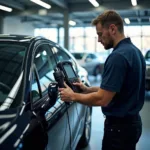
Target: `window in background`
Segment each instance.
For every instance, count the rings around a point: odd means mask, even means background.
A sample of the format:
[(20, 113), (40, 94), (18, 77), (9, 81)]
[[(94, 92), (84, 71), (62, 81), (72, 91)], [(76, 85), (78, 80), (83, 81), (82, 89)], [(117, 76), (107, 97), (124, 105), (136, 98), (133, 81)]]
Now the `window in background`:
[(132, 40), (133, 44), (137, 45), (135, 46), (138, 47), (142, 52), (141, 46), (142, 48), (142, 44), (141, 37), (139, 36), (135, 36), (137, 37), (131, 37), (131, 42)]
[(143, 36), (142, 38), (142, 42), (143, 52), (144, 56), (147, 51), (148, 50), (150, 50), (150, 36)]
[(82, 27), (71, 27), (69, 30), (69, 34), (70, 38), (69, 36), (70, 42), (69, 40), (70, 45), (68, 46), (71, 48), (68, 48), (72, 51), (84, 51), (85, 50), (84, 39), (84, 28)]
[[(112, 51), (105, 50), (102, 44), (98, 42), (97, 36), (96, 32), (95, 27), (70, 27), (69, 32), (69, 50), (74, 51), (87, 51), (85, 50), (96, 52), (109, 53)], [(144, 54), (147, 49), (150, 49), (149, 42), (150, 44), (150, 29), (149, 31), (150, 26), (124, 26), (124, 30), (125, 34), (126, 37), (130, 37), (133, 43), (134, 43)], [(64, 46), (64, 29), (62, 26), (59, 30), (59, 42), (57, 38), (58, 31), (57, 28), (43, 29), (35, 29), (35, 36), (39, 35), (42, 36), (43, 36), (55, 42), (57, 42), (62, 46)]]
[(57, 28), (44, 28), (38, 29), (39, 28), (35, 29), (34, 34), (36, 36), (42, 36), (57, 43)]
[(69, 49), (72, 51), (85, 51), (84, 42), (84, 38), (82, 37), (72, 37), (69, 39), (73, 39), (70, 41), (70, 46), (74, 49)]
[(142, 32), (144, 36), (150, 36), (150, 26), (142, 26)]
[(85, 30), (85, 37), (86, 35), (85, 40), (85, 45), (86, 49), (90, 51), (91, 52), (99, 52), (104, 51), (104, 48), (102, 44), (97, 42), (99, 41), (98, 40), (96, 31), (95, 27), (86, 27)]
[(60, 46), (64, 47), (64, 28), (62, 27), (60, 28), (59, 29), (59, 43), (57, 43), (61, 45)]
[[(85, 48), (87, 51), (89, 51), (89, 52), (95, 52), (96, 50), (98, 50), (97, 48), (97, 44), (100, 44), (100, 43), (96, 43), (97, 42), (96, 40), (95, 37), (86, 36), (86, 38), (85, 38)], [(100, 49), (99, 50), (100, 50)]]
[(85, 30), (85, 35), (88, 37), (93, 37), (93, 38), (97, 36), (97, 35), (95, 27), (86, 27)]
[(124, 29), (125, 35), (128, 37), (132, 37), (135, 36), (133, 37), (137, 36), (141, 36), (141, 31), (142, 33), (141, 26), (125, 26)]

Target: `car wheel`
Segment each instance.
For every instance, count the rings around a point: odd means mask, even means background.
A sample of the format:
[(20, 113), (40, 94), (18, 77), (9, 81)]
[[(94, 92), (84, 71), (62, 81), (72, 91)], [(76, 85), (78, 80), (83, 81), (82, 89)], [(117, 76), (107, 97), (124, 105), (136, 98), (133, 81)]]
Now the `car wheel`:
[(92, 108), (90, 107), (89, 106), (86, 113), (86, 116), (85, 120), (83, 133), (79, 142), (78, 147), (81, 148), (85, 148), (89, 143), (91, 135), (91, 124), (92, 126), (91, 121), (92, 117), (91, 119), (92, 115)]
[(96, 66), (94, 70), (94, 76), (96, 76), (100, 74), (100, 66)]

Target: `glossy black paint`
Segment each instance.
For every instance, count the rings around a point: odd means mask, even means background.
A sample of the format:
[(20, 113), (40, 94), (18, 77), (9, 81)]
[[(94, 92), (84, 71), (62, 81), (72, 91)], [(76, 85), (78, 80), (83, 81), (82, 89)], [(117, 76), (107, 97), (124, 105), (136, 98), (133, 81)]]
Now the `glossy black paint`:
[[(35, 60), (39, 53), (37, 53), (39, 47), (42, 47), (44, 44), (47, 48), (51, 46), (50, 50), (55, 47), (58, 51), (56, 54), (53, 50), (52, 53), (55, 59), (56, 63), (63, 60), (63, 56), (59, 56), (58, 52), (63, 53), (72, 61), (73, 61), (76, 73), (80, 72), (80, 69), (73, 57), (65, 50), (59, 46), (55, 43), (42, 37), (17, 36), (15, 35), (0, 35), (0, 44), (3, 43), (8, 44), (22, 45), (26, 47), (25, 54), (23, 55), (23, 59), (19, 77), (18, 84), (15, 84), (7, 97), (9, 104), (10, 105), (6, 106), (6, 99), (0, 106), (0, 150), (11, 150), (15, 149), (18, 150), (22, 149), (26, 150), (34, 149), (41, 150), (45, 149), (50, 150), (62, 150), (62, 149), (66, 150), (71, 148), (71, 150), (75, 149), (80, 139), (84, 129), (85, 122), (86, 112), (89, 107), (78, 103), (71, 103), (67, 106), (60, 98), (58, 93), (57, 100), (55, 104), (51, 106), (52, 97), (49, 97), (48, 92), (42, 94), (42, 87), (41, 83), (42, 78), (47, 79), (47, 75), (44, 75), (41, 79), (38, 73), (37, 67), (35, 65)], [(37, 83), (37, 88), (39, 91), (39, 93), (35, 92), (32, 88), (35, 83)], [(38, 93), (39, 99), (35, 99), (37, 95)], [(84, 81), (85, 84), (88, 84), (88, 81)], [(46, 55), (49, 59), (51, 56)], [(45, 52), (43, 56), (45, 59)]]

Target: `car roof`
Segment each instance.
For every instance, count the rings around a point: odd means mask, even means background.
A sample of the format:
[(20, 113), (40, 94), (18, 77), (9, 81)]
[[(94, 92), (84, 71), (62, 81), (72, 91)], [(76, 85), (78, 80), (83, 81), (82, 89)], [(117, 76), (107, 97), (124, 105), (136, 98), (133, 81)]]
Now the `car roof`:
[(35, 40), (40, 39), (46, 39), (44, 37), (40, 37), (40, 36), (37, 37), (25, 35), (21, 35), (9, 34), (0, 34), (0, 41), (9, 41), (24, 42), (31, 42), (31, 40), (33, 40), (37, 39)]

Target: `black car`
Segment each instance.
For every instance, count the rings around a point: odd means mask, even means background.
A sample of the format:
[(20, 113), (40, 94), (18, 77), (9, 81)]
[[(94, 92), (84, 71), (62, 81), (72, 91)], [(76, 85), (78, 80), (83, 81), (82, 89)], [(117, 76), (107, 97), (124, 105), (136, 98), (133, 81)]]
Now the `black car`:
[(56, 89), (51, 95), (49, 91), (53, 83), (56, 83), (53, 74), (55, 68), (58, 62), (65, 61), (71, 61), (74, 69), (79, 76), (82, 77), (82, 81), (89, 86), (89, 82), (84, 77), (84, 69), (80, 67), (70, 53), (55, 43), (47, 39), (40, 37), (21, 36), (11, 35), (0, 35), (0, 150), (11, 150), (15, 149), (17, 150), (24, 149), (31, 150), (29, 149), (44, 150), (42, 149), (51, 150), (73, 150), (79, 147), (84, 147), (88, 145), (90, 139), (91, 127), (91, 120), (92, 108), (75, 102), (67, 104), (60, 99), (59, 93)]
[(145, 89), (149, 91), (150, 89), (150, 50), (148, 50), (145, 55), (146, 67), (146, 71), (145, 76), (146, 74), (145, 78), (146, 80), (145, 84), (146, 82)]

